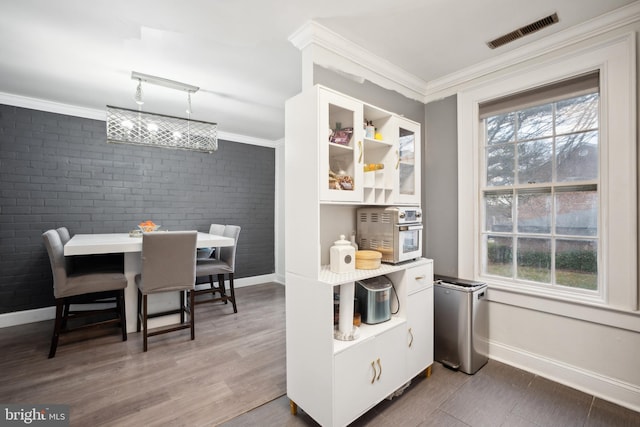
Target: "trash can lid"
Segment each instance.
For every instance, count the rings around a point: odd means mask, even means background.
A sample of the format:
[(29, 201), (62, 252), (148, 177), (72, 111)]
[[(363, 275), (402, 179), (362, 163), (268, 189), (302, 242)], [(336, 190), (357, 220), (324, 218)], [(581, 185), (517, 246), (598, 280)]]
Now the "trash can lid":
[(434, 275), (434, 280), (436, 283), (440, 282), (446, 284), (457, 286), (465, 288), (476, 288), (486, 286), (486, 283), (482, 282), (452, 277), (448, 276), (440, 275)]

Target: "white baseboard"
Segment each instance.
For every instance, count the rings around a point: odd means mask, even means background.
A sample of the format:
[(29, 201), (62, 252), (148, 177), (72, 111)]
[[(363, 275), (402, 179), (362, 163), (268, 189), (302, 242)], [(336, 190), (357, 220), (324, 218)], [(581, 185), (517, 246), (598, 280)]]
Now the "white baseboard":
[(279, 283), (283, 285), (285, 285), (285, 276), (281, 274), (277, 274), (276, 272), (275, 277), (273, 280), (274, 282)]
[[(43, 308), (0, 314), (0, 328), (14, 326), (47, 320), (55, 319), (55, 306)], [(278, 279), (276, 274), (270, 274), (266, 275), (256, 276), (234, 279), (234, 287), (237, 288), (272, 282), (283, 284), (284, 282)]]
[(267, 283), (276, 281), (276, 275), (272, 273), (272, 274), (256, 276), (234, 279), (234, 287), (237, 288), (254, 285)]
[(561, 361), (550, 359), (497, 342), (489, 341), (489, 358), (527, 371), (549, 379), (635, 411), (640, 412), (640, 386), (632, 384), (591, 371), (567, 364)]
[(43, 308), (0, 314), (0, 328), (8, 327), (42, 321), (47, 320), (55, 319), (55, 306)]

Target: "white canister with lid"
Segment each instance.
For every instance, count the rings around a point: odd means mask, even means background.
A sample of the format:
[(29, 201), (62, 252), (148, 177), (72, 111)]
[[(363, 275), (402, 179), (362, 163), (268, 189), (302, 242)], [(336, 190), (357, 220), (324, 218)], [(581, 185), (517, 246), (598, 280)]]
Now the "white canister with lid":
[(340, 273), (355, 272), (355, 250), (353, 246), (351, 246), (351, 242), (345, 239), (345, 235), (340, 235), (340, 240), (335, 241), (333, 246), (330, 249), (330, 270), (334, 273)]

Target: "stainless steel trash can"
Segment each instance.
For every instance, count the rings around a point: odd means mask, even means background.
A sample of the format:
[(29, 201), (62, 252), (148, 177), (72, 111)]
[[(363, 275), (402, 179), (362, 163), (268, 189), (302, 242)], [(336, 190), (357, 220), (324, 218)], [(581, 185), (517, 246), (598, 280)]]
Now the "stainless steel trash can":
[(488, 362), (488, 322), (486, 294), (487, 284), (462, 279), (435, 275), (434, 280), (434, 359), (453, 369), (457, 369), (468, 374), (474, 374)]

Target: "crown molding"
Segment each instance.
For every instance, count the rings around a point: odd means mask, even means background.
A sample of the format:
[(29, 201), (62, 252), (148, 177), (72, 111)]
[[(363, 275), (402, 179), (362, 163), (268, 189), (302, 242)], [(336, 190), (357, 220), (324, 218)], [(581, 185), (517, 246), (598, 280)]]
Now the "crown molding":
[(99, 110), (51, 101), (12, 94), (0, 92), (0, 103), (7, 105), (60, 114), (104, 121), (106, 120), (106, 111)]
[(511, 66), (536, 58), (581, 42), (633, 23), (640, 20), (640, 1), (638, 1), (564, 30), (531, 43), (487, 61), (482, 62), (443, 77), (429, 81), (423, 102), (427, 103), (436, 100), (455, 94), (461, 86), (474, 80)]
[(442, 77), (427, 82), (363, 48), (312, 20), (308, 21), (289, 37), (289, 41), (301, 51), (316, 46), (323, 48), (313, 52), (313, 62), (335, 71), (341, 71), (357, 78), (365, 78), (383, 87), (394, 90), (412, 99), (426, 103), (455, 94), (463, 86), (474, 80), (514, 65), (522, 63), (581, 42), (633, 23), (640, 20), (640, 0), (633, 3), (518, 48), (514, 50)]
[[(91, 108), (87, 108), (40, 99), (0, 92), (0, 104), (13, 106), (54, 113), (83, 118), (106, 121), (106, 111)], [(217, 130), (218, 139), (222, 140), (266, 147), (275, 148), (277, 141)]]
[[(383, 58), (372, 53), (342, 36), (314, 21), (310, 20), (305, 23), (287, 39), (301, 51), (313, 46), (319, 46), (325, 51), (338, 57), (339, 61), (328, 62), (327, 55), (314, 55), (313, 62), (328, 68), (344, 72), (358, 78), (364, 78), (384, 87), (395, 90), (410, 98), (421, 101), (424, 97), (427, 87), (427, 82), (406, 71)], [(335, 65), (340, 64), (344, 66), (346, 60), (350, 62), (349, 70), (344, 70)]]

